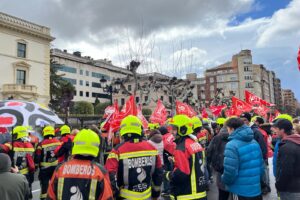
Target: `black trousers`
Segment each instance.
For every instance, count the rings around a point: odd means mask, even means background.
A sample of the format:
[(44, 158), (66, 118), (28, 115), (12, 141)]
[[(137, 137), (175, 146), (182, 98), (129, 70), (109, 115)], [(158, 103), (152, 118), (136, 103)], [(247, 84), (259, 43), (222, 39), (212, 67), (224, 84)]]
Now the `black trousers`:
[(40, 199), (42, 200), (46, 199), (47, 195), (47, 191), (49, 184), (49, 182), (52, 176), (55, 169), (55, 167), (49, 167), (51, 168), (44, 169), (40, 169), (39, 178), (41, 188)]
[(229, 200), (230, 194), (228, 191), (221, 190), (219, 187), (219, 196), (218, 200)]

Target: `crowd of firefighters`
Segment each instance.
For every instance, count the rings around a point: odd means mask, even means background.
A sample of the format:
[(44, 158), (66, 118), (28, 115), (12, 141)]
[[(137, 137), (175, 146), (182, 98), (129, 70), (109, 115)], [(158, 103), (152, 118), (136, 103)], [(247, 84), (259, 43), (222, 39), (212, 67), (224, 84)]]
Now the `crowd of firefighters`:
[[(68, 125), (64, 125), (57, 129), (49, 125), (44, 127), (42, 131), (43, 140), (39, 142), (37, 138), (30, 135), (27, 127), (21, 126), (14, 127), (12, 131), (12, 141), (4, 144), (0, 144), (0, 152), (8, 154), (12, 160), (12, 164), (18, 168), (19, 173), (23, 174), (28, 181), (30, 191), (27, 198), (32, 198), (31, 186), (34, 181), (34, 173), (38, 171), (38, 178), (41, 186), (40, 199), (157, 199), (161, 198), (168, 199), (207, 199), (208, 184), (211, 180), (212, 173), (207, 164), (206, 151), (207, 146), (212, 139), (219, 131), (225, 122), (226, 118), (218, 118), (215, 122), (197, 117), (190, 118), (185, 115), (176, 115), (166, 121), (164, 125), (150, 124), (147, 130), (143, 129), (142, 122), (135, 116), (130, 115), (122, 120), (118, 133), (114, 133), (112, 138), (108, 141), (108, 132), (103, 126), (97, 127), (95, 126), (77, 131), (72, 131)], [(153, 142), (149, 138), (158, 135), (162, 135), (158, 142)]]

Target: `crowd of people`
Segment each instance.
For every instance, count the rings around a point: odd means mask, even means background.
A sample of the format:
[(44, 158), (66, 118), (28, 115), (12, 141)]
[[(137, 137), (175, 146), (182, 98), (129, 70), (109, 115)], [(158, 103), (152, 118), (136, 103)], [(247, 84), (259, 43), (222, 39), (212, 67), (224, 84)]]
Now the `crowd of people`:
[(191, 118), (185, 115), (176, 115), (170, 118), (163, 124), (149, 124), (148, 128), (144, 129), (142, 123), (138, 117), (130, 115), (122, 119), (118, 133), (110, 133), (102, 123), (99, 127), (95, 125), (78, 130), (72, 129), (67, 125), (56, 128), (47, 124), (41, 131), (42, 140), (33, 136), (26, 126), (15, 126), (10, 133), (0, 134), (0, 199), (7, 200), (20, 200), (32, 198), (32, 184), (37, 171), (41, 189), (40, 199), (69, 199), (74, 200), (97, 199), (130, 199), (134, 200), (143, 199), (211, 199), (208, 194), (211, 184), (217, 184), (219, 200), (262, 200), (264, 195), (271, 192), (269, 172), (269, 160), (273, 156), (273, 170), (276, 182), (276, 193), (281, 200), (300, 200), (300, 172), (297, 168), (300, 164), (300, 126), (299, 121), (286, 114), (281, 114), (271, 123), (266, 123), (262, 117), (246, 112), (241, 115), (227, 118), (219, 118), (214, 121), (196, 116)]

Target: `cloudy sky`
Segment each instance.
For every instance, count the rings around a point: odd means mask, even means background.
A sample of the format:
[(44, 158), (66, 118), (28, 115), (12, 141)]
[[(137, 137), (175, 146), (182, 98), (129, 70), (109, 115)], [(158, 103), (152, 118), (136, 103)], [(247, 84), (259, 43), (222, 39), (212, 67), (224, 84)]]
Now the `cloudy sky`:
[(282, 87), (292, 89), (300, 101), (300, 72), (297, 68), (297, 50), (300, 44), (300, 0), (25, 0), (1, 0), (0, 11), (43, 25), (50, 27), (52, 35), (57, 39), (52, 43), (53, 48), (66, 49), (71, 52), (78, 50), (84, 55), (91, 56), (96, 59), (107, 58), (113, 61), (115, 65), (124, 66), (132, 59), (138, 59), (142, 61), (141, 73), (155, 71), (183, 77), (187, 73), (196, 71), (201, 77), (204, 70), (230, 60), (232, 55), (243, 49), (252, 49), (253, 63), (265, 65), (267, 69), (275, 71), (277, 75), (282, 81)]

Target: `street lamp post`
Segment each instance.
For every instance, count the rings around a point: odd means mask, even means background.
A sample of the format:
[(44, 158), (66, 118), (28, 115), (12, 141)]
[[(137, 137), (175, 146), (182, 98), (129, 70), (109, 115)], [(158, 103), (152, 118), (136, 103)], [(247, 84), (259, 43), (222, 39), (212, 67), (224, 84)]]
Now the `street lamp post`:
[[(100, 88), (102, 88), (104, 92), (108, 93), (110, 96), (110, 102), (112, 106), (113, 102), (113, 95), (114, 93), (118, 93), (120, 89), (121, 82), (119, 78), (118, 77), (115, 81), (108, 85), (106, 84), (105, 83), (107, 82), (107, 81), (103, 75), (101, 79), (100, 79)], [(104, 87), (104, 83), (105, 84), (105, 85)], [(103, 84), (102, 86), (101, 84)]]

